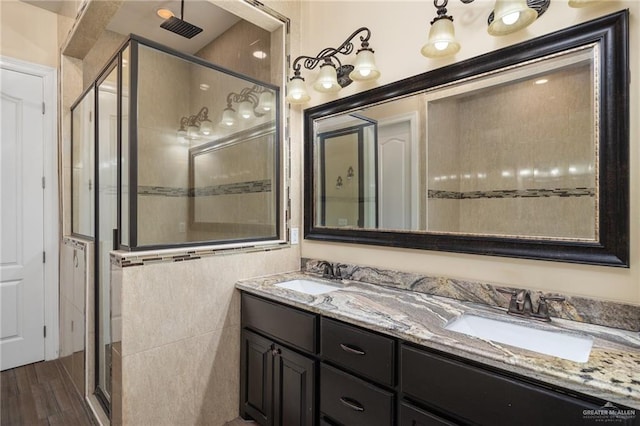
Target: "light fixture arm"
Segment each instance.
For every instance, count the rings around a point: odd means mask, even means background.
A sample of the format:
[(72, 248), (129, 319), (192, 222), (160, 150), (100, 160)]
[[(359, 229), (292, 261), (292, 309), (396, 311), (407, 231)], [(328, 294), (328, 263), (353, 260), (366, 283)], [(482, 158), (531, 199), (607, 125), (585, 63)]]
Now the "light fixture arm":
[(226, 100), (227, 104), (227, 108), (232, 108), (232, 103), (240, 103), (246, 101), (250, 102), (253, 106), (254, 112), (257, 118), (265, 115), (255, 110), (259, 104), (259, 95), (266, 91), (266, 88), (255, 84), (252, 88), (244, 88), (238, 93), (232, 92), (228, 94)]
[[(336, 68), (342, 67), (342, 64), (337, 56), (338, 54), (349, 55), (354, 49), (353, 40), (359, 33), (365, 33), (360, 36), (361, 46), (362, 49), (368, 49), (369, 44), (368, 42), (371, 36), (371, 31), (365, 27), (361, 27), (352, 33), (341, 45), (336, 48), (325, 48), (322, 50), (314, 57), (302, 55), (297, 57), (292, 64), (292, 68), (294, 72), (294, 77), (299, 77), (301, 68), (303, 66), (307, 69), (312, 70), (322, 61), (323, 63), (335, 61), (338, 62)], [(304, 60), (301, 66), (300, 62), (301, 60)]]

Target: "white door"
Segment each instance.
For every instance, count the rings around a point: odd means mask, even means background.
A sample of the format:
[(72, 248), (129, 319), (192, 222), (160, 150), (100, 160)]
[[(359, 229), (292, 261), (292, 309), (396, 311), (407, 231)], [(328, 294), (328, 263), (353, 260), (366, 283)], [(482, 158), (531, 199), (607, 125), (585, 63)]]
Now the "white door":
[(378, 129), (379, 193), (379, 227), (383, 229), (402, 230), (412, 229), (412, 213), (415, 201), (413, 195), (413, 188), (418, 186), (412, 183), (412, 163), (413, 159), (412, 148), (413, 140), (412, 124), (410, 120), (394, 121), (388, 124), (380, 122)]
[(43, 360), (45, 356), (44, 335), (44, 271), (43, 180), (44, 118), (43, 114), (44, 82), (43, 77), (1, 68), (1, 196), (0, 301), (1, 305), (0, 340), (0, 364), (1, 370)]

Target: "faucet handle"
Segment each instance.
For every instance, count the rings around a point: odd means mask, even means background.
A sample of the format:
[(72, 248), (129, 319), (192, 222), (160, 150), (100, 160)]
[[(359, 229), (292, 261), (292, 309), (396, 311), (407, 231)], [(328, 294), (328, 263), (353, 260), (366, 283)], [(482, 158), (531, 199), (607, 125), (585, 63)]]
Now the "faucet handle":
[(509, 289), (505, 288), (497, 287), (495, 289), (499, 292), (511, 296), (509, 303), (508, 312), (517, 312), (518, 310), (518, 306), (517, 297), (519, 292), (516, 290)]
[(548, 309), (548, 305), (547, 301), (563, 301), (566, 299), (562, 296), (544, 295), (540, 295), (539, 300), (538, 309), (536, 313), (536, 316), (545, 320), (546, 321), (550, 321), (550, 317)]

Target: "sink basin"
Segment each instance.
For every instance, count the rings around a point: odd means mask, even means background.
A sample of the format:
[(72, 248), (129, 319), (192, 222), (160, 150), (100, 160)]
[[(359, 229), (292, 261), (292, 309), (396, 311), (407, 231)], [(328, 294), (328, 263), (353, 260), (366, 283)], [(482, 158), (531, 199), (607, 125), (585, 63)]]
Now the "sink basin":
[(540, 329), (512, 323), (469, 314), (464, 314), (445, 326), (445, 329), (462, 333), (479, 338), (509, 345), (577, 362), (583, 363), (588, 361), (593, 342), (592, 337)]
[(316, 295), (328, 293), (341, 289), (341, 287), (331, 285), (322, 283), (316, 281), (301, 279), (297, 279), (276, 284), (274, 285), (277, 287), (283, 288), (311, 295)]

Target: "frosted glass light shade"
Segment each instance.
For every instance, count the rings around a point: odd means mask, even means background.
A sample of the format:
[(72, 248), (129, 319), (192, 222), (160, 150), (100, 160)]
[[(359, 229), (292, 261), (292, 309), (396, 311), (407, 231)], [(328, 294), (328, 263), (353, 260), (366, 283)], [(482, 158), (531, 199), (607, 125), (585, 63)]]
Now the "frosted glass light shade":
[(495, 36), (500, 36), (510, 34), (526, 27), (532, 23), (537, 19), (538, 15), (537, 11), (531, 8), (527, 5), (526, 0), (497, 0), (494, 9), (494, 19), (488, 28), (488, 34)]
[(199, 134), (199, 127), (198, 127), (194, 125), (189, 125), (187, 129), (187, 138), (191, 140), (196, 139), (198, 138)]
[(268, 112), (272, 110), (273, 108), (273, 96), (271, 92), (267, 91), (264, 92), (259, 95), (258, 109), (262, 112)]
[(207, 136), (211, 134), (213, 129), (212, 122), (208, 119), (206, 119), (201, 122), (200, 127), (200, 133), (205, 136)]
[(223, 112), (221, 121), (221, 125), (228, 128), (231, 127), (235, 126), (236, 122), (236, 113), (234, 109), (230, 108), (226, 108)]
[(293, 77), (287, 85), (287, 93), (286, 100), (291, 104), (300, 104), (309, 101), (310, 97), (306, 89), (304, 79), (300, 77)]
[(253, 104), (248, 101), (244, 101), (239, 104), (238, 110), (238, 114), (244, 119), (250, 119), (253, 115)]
[(602, 0), (568, 0), (568, 5), (573, 8), (580, 8), (590, 6), (598, 3)]
[(373, 51), (369, 49), (361, 49), (356, 56), (356, 61), (354, 65), (354, 70), (349, 74), (349, 78), (354, 81), (360, 81), (375, 80), (381, 75), (375, 63), (375, 59)]
[(319, 76), (314, 85), (314, 89), (320, 92), (329, 93), (334, 93), (338, 92), (341, 88), (337, 80), (337, 75), (336, 68), (330, 63), (326, 63), (321, 66)]
[(423, 56), (432, 58), (437, 57), (441, 57), (456, 54), (460, 49), (460, 45), (456, 40), (454, 26), (452, 20), (447, 18), (436, 19), (431, 26), (427, 43), (422, 47), (421, 52)]

